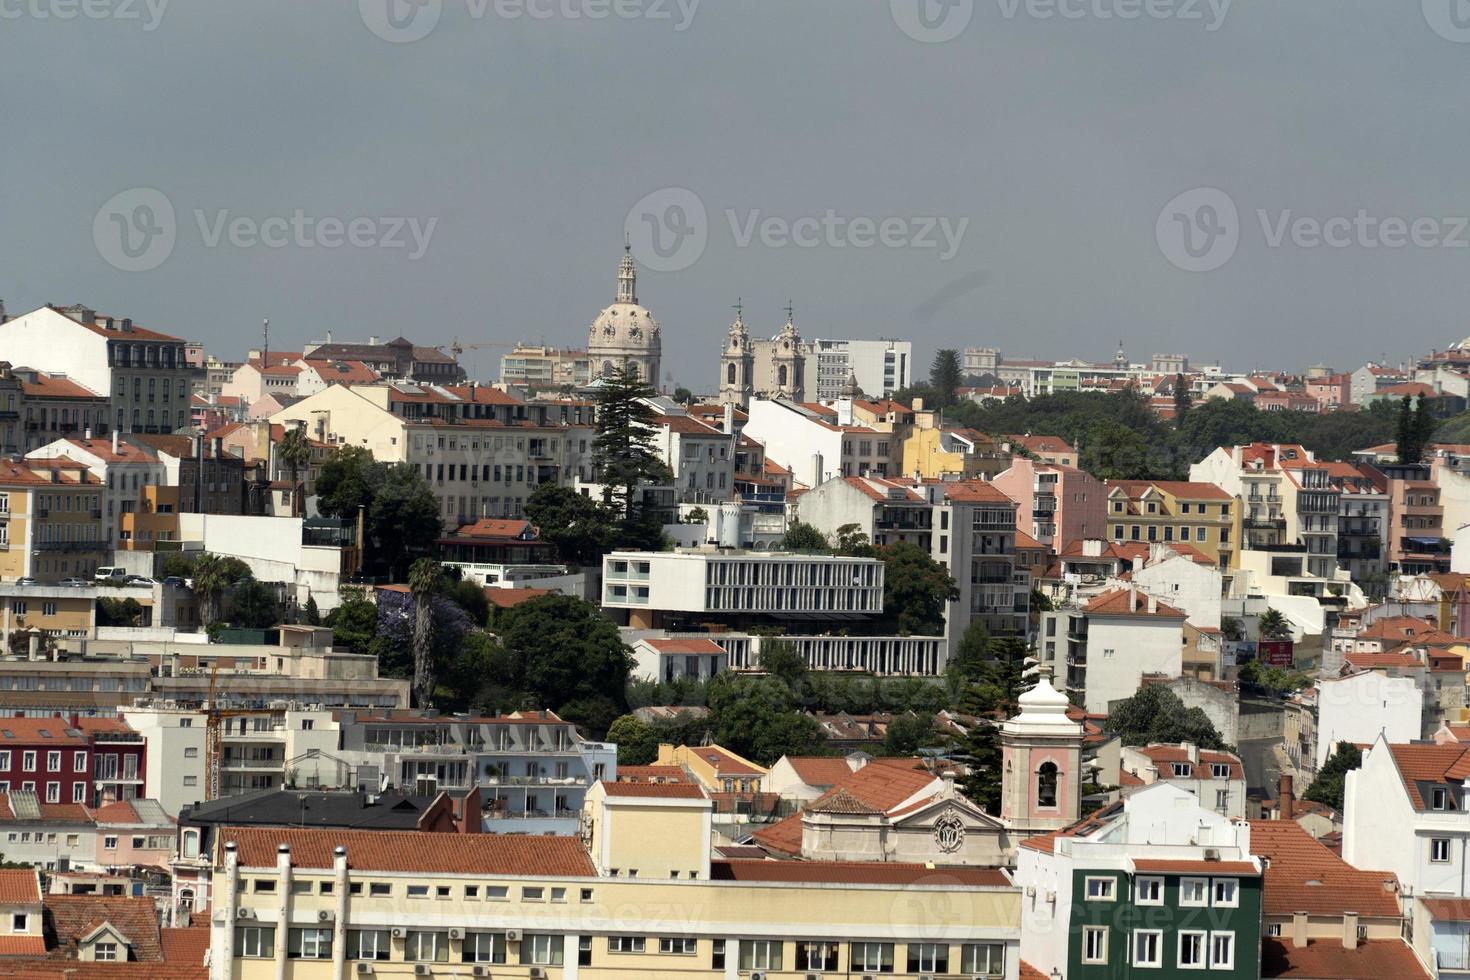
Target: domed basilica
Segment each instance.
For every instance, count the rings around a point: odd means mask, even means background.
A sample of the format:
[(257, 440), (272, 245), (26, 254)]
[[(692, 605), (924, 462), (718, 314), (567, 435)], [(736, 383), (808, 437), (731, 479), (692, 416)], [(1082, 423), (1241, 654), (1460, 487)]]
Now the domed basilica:
[(625, 246), (625, 254), (619, 265), (616, 300), (597, 316), (590, 328), (587, 349), (592, 374), (596, 377), (605, 376), (617, 367), (625, 367), (636, 371), (638, 376), (656, 389), (660, 386), (661, 352), (660, 326), (650, 312), (638, 303), (636, 289), (636, 272), (630, 246)]

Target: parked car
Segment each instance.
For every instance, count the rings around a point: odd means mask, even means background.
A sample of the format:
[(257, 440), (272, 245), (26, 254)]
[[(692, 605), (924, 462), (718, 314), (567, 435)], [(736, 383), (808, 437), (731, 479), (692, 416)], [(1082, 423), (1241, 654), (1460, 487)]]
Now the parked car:
[(93, 583), (83, 579), (75, 578), (68, 578), (63, 580), (58, 584), (63, 587), (86, 587), (92, 585)]
[(94, 580), (104, 582), (112, 581), (119, 582), (127, 578), (128, 574), (125, 568), (121, 566), (102, 566), (97, 568), (94, 574)]
[(32, 577), (27, 576), (25, 577), (21, 577), (16, 580), (16, 585), (27, 586), (33, 586), (38, 584), (36, 579)]
[(177, 576), (167, 576), (162, 581), (163, 586), (182, 588), (186, 587), (185, 579)]
[(129, 587), (150, 587), (155, 584), (153, 579), (146, 576), (136, 575), (128, 575), (122, 582), (123, 585)]

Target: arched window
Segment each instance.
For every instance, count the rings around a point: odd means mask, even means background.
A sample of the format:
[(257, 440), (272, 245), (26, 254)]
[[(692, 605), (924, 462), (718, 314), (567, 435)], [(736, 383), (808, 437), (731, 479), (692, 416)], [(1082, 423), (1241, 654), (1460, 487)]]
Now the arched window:
[(613, 370), (613, 366), (611, 360), (604, 360), (602, 367), (602, 375), (607, 376), (611, 374)]
[(781, 365), (778, 369), (778, 386), (783, 387), (783, 388), (787, 385), (788, 375), (788, 369), (786, 365)]
[(1037, 807), (1057, 807), (1057, 799), (1058, 768), (1053, 762), (1046, 762), (1039, 766), (1037, 780)]
[(736, 381), (736, 367), (734, 363), (727, 364), (727, 384), (733, 385)]

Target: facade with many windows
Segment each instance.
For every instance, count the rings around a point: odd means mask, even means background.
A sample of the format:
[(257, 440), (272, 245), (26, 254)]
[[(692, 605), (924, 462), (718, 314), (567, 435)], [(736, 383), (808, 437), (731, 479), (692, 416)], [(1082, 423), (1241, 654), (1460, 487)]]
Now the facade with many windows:
[(1211, 483), (1172, 481), (1108, 481), (1108, 536), (1111, 541), (1173, 542), (1188, 543), (1226, 569), (1238, 563), (1239, 533), (1235, 518), (1237, 501), (1226, 491)]
[(1263, 862), (1252, 854), (1250, 825), (1201, 806), (1191, 793), (1169, 783), (1157, 783), (1059, 832), (1022, 841), (1015, 880), (1023, 890), (1022, 957), (1045, 975), (1070, 980), (1133, 977), (1257, 978), (1260, 974)]
[(598, 783), (589, 794), (582, 837), (442, 834), (226, 827), (217, 834), (216, 873), (224, 882), (211, 917), (211, 980), (251, 980), (288, 975), (298, 980), (332, 980), (363, 974), (564, 978), (751, 976), (816, 972), (961, 974), (1014, 980), (1018, 975), (1019, 893), (998, 870), (891, 864), (713, 859), (710, 799), (693, 784)]

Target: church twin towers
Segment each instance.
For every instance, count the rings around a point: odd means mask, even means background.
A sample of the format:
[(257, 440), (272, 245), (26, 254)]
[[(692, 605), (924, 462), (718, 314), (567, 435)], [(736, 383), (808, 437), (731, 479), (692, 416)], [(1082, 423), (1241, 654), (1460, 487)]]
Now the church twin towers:
[[(806, 354), (789, 305), (786, 322), (779, 334), (771, 340), (752, 340), (744, 324), (742, 308), (737, 303), (735, 319), (729, 329), (720, 359), (719, 402), (745, 407), (752, 397), (781, 397), (799, 401), (806, 400)], [(659, 324), (648, 310), (637, 302), (636, 271), (629, 246), (625, 246), (625, 253), (619, 264), (616, 300), (597, 315), (589, 331), (587, 350), (593, 376), (604, 376), (620, 366), (634, 371), (654, 388), (661, 387), (661, 340)]]

